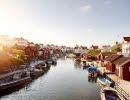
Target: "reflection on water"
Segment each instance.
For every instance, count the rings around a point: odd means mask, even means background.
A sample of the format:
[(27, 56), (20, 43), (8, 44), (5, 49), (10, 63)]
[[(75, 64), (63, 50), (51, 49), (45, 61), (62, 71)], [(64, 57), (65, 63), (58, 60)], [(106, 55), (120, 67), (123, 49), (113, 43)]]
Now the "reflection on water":
[[(1, 100), (100, 100), (100, 86), (96, 83), (96, 79), (90, 78), (88, 76), (87, 69), (83, 70), (83, 69), (80, 64), (80, 62), (75, 62), (72, 60), (63, 58), (58, 60), (56, 65), (52, 65), (49, 71), (44, 75), (35, 80), (30, 84), (26, 87), (19, 90), (3, 97), (2, 96)], [(92, 83), (93, 82), (95, 83)]]
[(97, 77), (89, 76), (88, 77), (88, 82), (96, 83), (97, 81)]

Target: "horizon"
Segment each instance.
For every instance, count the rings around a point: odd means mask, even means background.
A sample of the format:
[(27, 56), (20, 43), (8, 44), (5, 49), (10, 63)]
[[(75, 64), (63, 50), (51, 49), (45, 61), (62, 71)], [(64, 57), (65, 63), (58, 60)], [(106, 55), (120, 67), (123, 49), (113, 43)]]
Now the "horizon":
[(68, 0), (70, 1), (64, 0), (36, 0), (38, 1), (32, 0), (11, 0), (13, 1), (5, 0), (1, 0), (0, 3), (1, 12), (0, 15), (0, 27), (1, 27), (0, 31), (0, 35), (8, 35), (12, 37), (22, 37), (29, 40), (31, 42), (47, 44), (65, 45), (67, 46), (74, 47), (76, 44), (84, 46), (99, 45), (97, 46), (106, 45), (111, 45), (116, 43), (116, 41), (121, 42), (123, 39), (123, 37), (130, 36), (129, 33), (130, 19), (129, 21), (130, 16), (129, 12), (130, 8), (129, 6), (130, 2), (129, 0), (100, 0), (97, 2), (94, 0), (89, 1), (85, 0)]

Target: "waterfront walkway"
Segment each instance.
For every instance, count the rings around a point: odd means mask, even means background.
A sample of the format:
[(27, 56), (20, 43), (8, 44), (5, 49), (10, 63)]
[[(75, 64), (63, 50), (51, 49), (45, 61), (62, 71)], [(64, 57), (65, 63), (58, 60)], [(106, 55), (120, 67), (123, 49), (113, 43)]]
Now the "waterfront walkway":
[(123, 98), (123, 95), (126, 99), (124, 100), (130, 100), (130, 81), (127, 81), (122, 79), (115, 75), (115, 73), (107, 70), (105, 67), (100, 67), (102, 66), (98, 67), (99, 72), (103, 75), (105, 74), (105, 75), (115, 83), (115, 89), (119, 91), (119, 92), (122, 96)]

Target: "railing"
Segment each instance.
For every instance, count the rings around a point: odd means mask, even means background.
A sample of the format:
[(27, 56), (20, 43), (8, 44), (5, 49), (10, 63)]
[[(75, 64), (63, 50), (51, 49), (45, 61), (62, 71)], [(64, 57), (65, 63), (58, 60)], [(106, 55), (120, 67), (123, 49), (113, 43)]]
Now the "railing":
[(130, 100), (130, 96), (128, 92), (127, 94), (117, 83), (115, 83), (115, 87), (114, 88), (119, 92), (119, 96), (120, 96), (122, 100)]

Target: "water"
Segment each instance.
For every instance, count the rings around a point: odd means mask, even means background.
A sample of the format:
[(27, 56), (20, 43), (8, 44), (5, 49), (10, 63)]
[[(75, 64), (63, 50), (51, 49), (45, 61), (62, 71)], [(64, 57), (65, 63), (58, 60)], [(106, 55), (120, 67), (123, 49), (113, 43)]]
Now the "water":
[(63, 59), (65, 58), (58, 60), (57, 65), (52, 65), (49, 71), (44, 75), (35, 80), (27, 86), (23, 88), (8, 95), (2, 97), (1, 100), (100, 100), (100, 87), (97, 83), (95, 79), (89, 79), (88, 76), (87, 69), (83, 69), (78, 62), (74, 62), (73, 60), (69, 59)]

